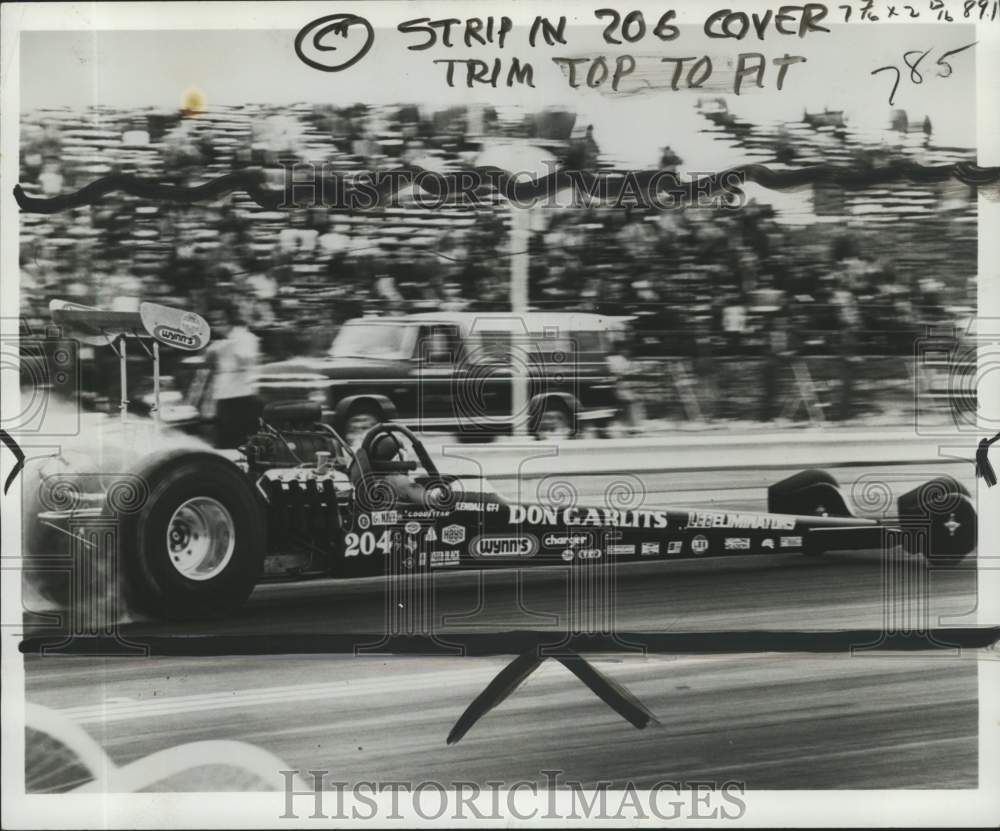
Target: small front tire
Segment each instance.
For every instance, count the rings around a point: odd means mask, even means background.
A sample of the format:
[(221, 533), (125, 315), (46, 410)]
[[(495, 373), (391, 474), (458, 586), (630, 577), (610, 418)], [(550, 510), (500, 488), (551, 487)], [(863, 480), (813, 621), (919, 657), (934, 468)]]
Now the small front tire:
[(951, 477), (938, 477), (900, 496), (898, 502), (900, 524), (905, 532), (904, 545), (913, 553), (923, 554), (932, 565), (955, 565), (976, 551), (977, 539), (977, 512), (967, 489)]

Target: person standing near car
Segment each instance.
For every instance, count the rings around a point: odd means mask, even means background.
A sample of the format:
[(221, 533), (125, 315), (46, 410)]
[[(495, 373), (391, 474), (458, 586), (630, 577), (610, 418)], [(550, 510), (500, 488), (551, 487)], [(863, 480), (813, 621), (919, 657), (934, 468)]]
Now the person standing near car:
[(208, 349), (211, 379), (209, 412), (213, 411), (216, 430), (216, 446), (222, 448), (235, 448), (244, 443), (256, 427), (260, 406), (253, 384), (253, 379), (259, 360), (259, 340), (247, 327), (238, 309), (232, 303), (223, 303), (210, 312), (213, 340)]
[(615, 339), (607, 359), (609, 371), (616, 380), (615, 392), (618, 402), (623, 425), (630, 434), (640, 433), (645, 419), (645, 408), (636, 390), (635, 379), (637, 369), (632, 361), (633, 351), (632, 345), (622, 335)]

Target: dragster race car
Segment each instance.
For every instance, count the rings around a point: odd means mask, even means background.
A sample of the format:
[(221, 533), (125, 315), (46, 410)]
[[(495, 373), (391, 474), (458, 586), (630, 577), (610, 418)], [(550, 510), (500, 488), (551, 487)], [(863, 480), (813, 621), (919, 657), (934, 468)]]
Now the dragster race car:
[[(892, 522), (853, 516), (835, 479), (824, 471), (806, 470), (769, 487), (767, 511), (641, 507), (622, 511), (605, 506), (526, 504), (509, 501), (481, 478), (441, 473), (419, 437), (402, 424), (387, 422), (372, 426), (355, 449), (337, 432), (338, 413), (324, 413), (319, 402), (272, 402), (265, 407), (256, 433), (237, 451), (221, 451), (159, 433), (140, 450), (118, 442), (106, 445), (100, 460), (62, 451), (37, 463), (35, 485), (27, 494), (25, 558), (52, 558), (69, 545), (90, 564), (87, 574), (119, 574), (130, 606), (161, 617), (179, 619), (221, 616), (242, 606), (258, 582), (271, 578), (343, 577), (554, 565), (576, 568), (609, 567), (627, 562), (780, 553), (811, 555), (840, 550), (882, 549), (892, 546), (948, 564), (962, 559), (976, 547), (977, 516), (968, 492), (950, 477), (936, 478), (898, 498), (898, 518)], [(155, 359), (157, 343), (185, 349), (204, 347), (209, 327), (199, 316), (145, 303), (139, 313), (108, 312), (53, 302), (53, 316), (62, 326), (109, 343), (123, 356), (125, 341), (137, 338)], [(122, 420), (126, 419), (126, 392), (122, 388)]]

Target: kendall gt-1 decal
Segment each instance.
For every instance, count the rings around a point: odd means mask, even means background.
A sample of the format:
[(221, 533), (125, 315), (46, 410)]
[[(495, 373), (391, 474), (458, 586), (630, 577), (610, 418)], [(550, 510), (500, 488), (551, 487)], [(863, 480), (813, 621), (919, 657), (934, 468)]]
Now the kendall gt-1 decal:
[(482, 512), (493, 513), (498, 512), (500, 507), (499, 503), (491, 502), (486, 503), (465, 501), (456, 501), (454, 508), (455, 511), (468, 512)]

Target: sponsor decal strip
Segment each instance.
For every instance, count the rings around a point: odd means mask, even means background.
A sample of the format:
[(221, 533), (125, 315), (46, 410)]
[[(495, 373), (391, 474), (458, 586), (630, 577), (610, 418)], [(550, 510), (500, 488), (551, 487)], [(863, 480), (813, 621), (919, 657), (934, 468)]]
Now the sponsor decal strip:
[(459, 552), (456, 550), (437, 550), (430, 553), (430, 565), (432, 568), (446, 566), (457, 566), (459, 563)]
[(509, 522), (513, 524), (578, 526), (614, 527), (644, 529), (665, 529), (668, 524), (668, 515), (666, 511), (639, 510), (619, 510), (603, 508), (587, 508), (569, 507), (561, 510), (556, 508), (537, 505), (512, 505), (510, 509)]
[(690, 511), (688, 515), (687, 528), (709, 529), (714, 528), (737, 529), (790, 530), (795, 530), (795, 518), (769, 514), (754, 514), (735, 512), (718, 512)]
[(480, 558), (528, 558), (534, 556), (538, 550), (538, 540), (535, 536), (528, 534), (520, 535), (483, 535), (474, 538), (470, 544), (469, 549), (472, 556)]

